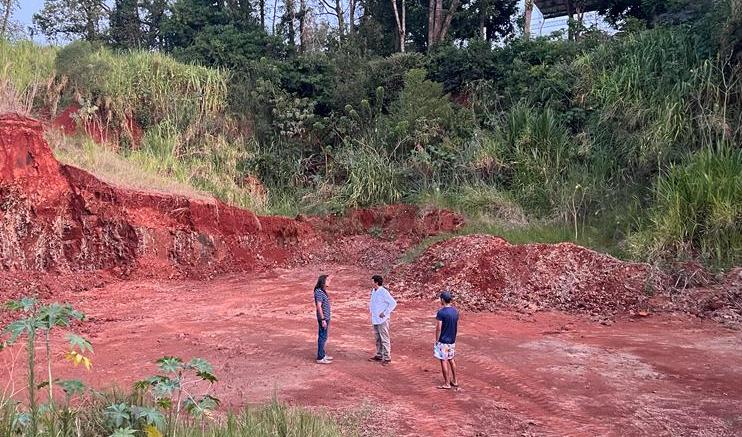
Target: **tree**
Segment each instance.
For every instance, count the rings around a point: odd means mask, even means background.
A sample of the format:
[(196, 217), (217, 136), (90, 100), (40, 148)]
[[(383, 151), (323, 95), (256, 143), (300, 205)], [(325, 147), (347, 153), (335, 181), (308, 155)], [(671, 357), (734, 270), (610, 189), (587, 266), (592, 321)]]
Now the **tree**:
[(261, 25), (248, 1), (229, 0), (216, 3), (212, 0), (179, 0), (168, 7), (162, 22), (161, 30), (164, 49), (184, 61), (201, 63), (207, 65), (228, 67), (238, 69), (246, 67), (247, 63), (265, 57), (282, 57), (285, 53), (285, 45), (276, 38), (269, 36)]
[(162, 30), (162, 26), (165, 18), (165, 14), (167, 6), (167, 0), (142, 0), (141, 5), (143, 16), (141, 20), (144, 28), (144, 33), (143, 37), (149, 48), (156, 49), (161, 49), (164, 45)]
[(391, 0), (393, 10), (398, 34), (399, 46), (399, 50), (401, 53), (405, 53), (406, 31), (406, 4), (405, 0), (401, 0), (401, 19), (397, 4), (397, 0)]
[[(453, 38), (460, 39), (469, 39), (478, 37), (490, 42), (499, 40), (503, 37), (510, 35), (514, 32), (513, 17), (517, 12), (517, 0), (463, 0), (461, 8), (453, 19), (450, 32)], [(533, 0), (525, 0), (531, 4)]]
[(110, 41), (112, 46), (119, 48), (140, 48), (143, 42), (142, 27), (138, 7), (137, 0), (116, 0), (114, 9), (111, 13), (110, 24)]
[(42, 10), (33, 16), (33, 22), (49, 40), (83, 38), (89, 41), (94, 41), (102, 39), (103, 33), (103, 28), (110, 11), (104, 0), (45, 0)]
[(10, 28), (12, 15), (13, 11), (18, 5), (17, 0), (0, 0), (0, 12), (1, 16), (0, 29), (0, 39), (5, 39), (10, 32)]
[(293, 47), (295, 44), (295, 37), (296, 7), (295, 0), (284, 0), (284, 9), (285, 7), (284, 15), (282, 18), (282, 26), (285, 26), (288, 40), (288, 44)]
[(427, 45), (429, 49), (445, 40), (452, 21), (457, 10), (461, 4), (461, 0), (452, 0), (444, 14), (444, 7), (443, 0), (429, 0), (428, 13), (428, 32)]
[(620, 24), (628, 18), (639, 19), (653, 26), (657, 21), (678, 22), (691, 20), (700, 15), (717, 7), (714, 0), (600, 0), (598, 9), (601, 14), (605, 16), (607, 21), (614, 25)]
[[(399, 50), (399, 33), (394, 15), (393, 9), (390, 5), (389, 0), (362, 0), (359, 4), (363, 11), (359, 21), (357, 40), (362, 51), (374, 55), (387, 56)], [(406, 28), (409, 23), (409, 16), (410, 8), (416, 7), (417, 3), (413, 1), (410, 5), (406, 5)], [(414, 32), (419, 26), (410, 26)]]

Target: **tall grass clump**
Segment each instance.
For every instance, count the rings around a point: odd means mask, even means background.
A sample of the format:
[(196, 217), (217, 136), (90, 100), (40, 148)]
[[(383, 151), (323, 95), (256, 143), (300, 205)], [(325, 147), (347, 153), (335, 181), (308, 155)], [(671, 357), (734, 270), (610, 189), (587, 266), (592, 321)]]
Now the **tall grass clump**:
[[(610, 153), (615, 159), (615, 171), (623, 177), (642, 176), (656, 171), (658, 167), (684, 159), (688, 151), (697, 150), (719, 139), (727, 133), (729, 122), (739, 121), (729, 109), (729, 103), (740, 97), (742, 89), (738, 81), (732, 81), (728, 74), (731, 66), (726, 58), (711, 58), (702, 42), (686, 28), (658, 28), (650, 31), (629, 34), (612, 42), (600, 45), (576, 60), (574, 64), (580, 78), (576, 91), (589, 109), (593, 109), (586, 127), (597, 153)], [(739, 136), (739, 129), (733, 123), (735, 135)]]
[(230, 139), (224, 134), (207, 132), (196, 144), (188, 144), (175, 124), (165, 121), (148, 130), (139, 149), (125, 152), (126, 159), (149, 173), (193, 187), (197, 190), (209, 193), (230, 204), (253, 209), (261, 209), (265, 207), (265, 198), (244, 184), (244, 174), (242, 170), (242, 164), (249, 156), (247, 143), (241, 138)]
[(392, 160), (384, 149), (379, 150), (374, 145), (361, 142), (357, 148), (347, 148), (339, 158), (339, 163), (348, 177), (342, 187), (340, 197), (343, 204), (348, 207), (360, 207), (383, 203), (391, 203), (398, 202), (401, 198), (403, 190), (403, 180), (399, 165)]
[(92, 139), (85, 137), (66, 137), (54, 131), (49, 131), (46, 136), (49, 143), (52, 147), (56, 158), (62, 163), (93, 171), (97, 177), (106, 182), (114, 185), (141, 190), (152, 190), (160, 192), (199, 198), (212, 198), (206, 192), (195, 187), (181, 171), (182, 180), (171, 176), (143, 160), (132, 159), (113, 150), (109, 147), (95, 143)]
[(0, 112), (18, 112), (24, 114), (29, 114), (35, 109), (39, 109), (54, 87), (54, 61), (57, 49), (49, 47), (41, 47), (27, 41), (11, 42), (0, 39)]
[(739, 148), (723, 147), (719, 149), (706, 148), (695, 153), (686, 163), (670, 167), (655, 183), (655, 202), (649, 214), (649, 220), (640, 231), (630, 238), (630, 247), (634, 254), (649, 260), (676, 260), (694, 257), (719, 267), (733, 266), (742, 264), (742, 152)]
[(181, 63), (166, 55), (159, 53), (136, 51), (125, 53), (115, 53), (103, 47), (98, 47), (83, 41), (76, 41), (59, 51), (55, 64), (58, 74), (69, 78), (69, 89), (76, 100), (88, 102), (106, 113), (109, 118), (134, 117), (145, 129), (167, 119), (175, 122), (182, 128), (186, 128), (193, 122), (223, 114), (227, 104), (227, 90), (228, 74), (222, 70)]

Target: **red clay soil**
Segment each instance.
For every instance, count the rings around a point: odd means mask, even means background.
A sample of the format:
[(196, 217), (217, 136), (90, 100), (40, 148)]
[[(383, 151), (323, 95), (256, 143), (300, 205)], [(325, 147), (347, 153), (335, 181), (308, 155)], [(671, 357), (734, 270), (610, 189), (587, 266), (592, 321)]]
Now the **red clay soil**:
[(431, 246), (413, 264), (400, 266), (395, 272), (406, 295), (431, 299), (445, 289), (453, 291), (460, 305), (471, 310), (490, 310), (505, 308), (533, 311), (548, 308), (598, 315), (646, 311), (651, 292), (660, 292), (666, 288), (663, 277), (646, 264), (623, 262), (612, 257), (569, 243), (512, 245), (500, 237), (473, 235), (454, 238)]
[(139, 124), (131, 116), (127, 117), (122, 126), (115, 126), (104, 121), (102, 116), (99, 112), (94, 114), (79, 127), (77, 119), (77, 115), (81, 108), (79, 105), (73, 104), (68, 107), (63, 111), (53, 120), (52, 125), (62, 130), (65, 135), (74, 135), (81, 130), (97, 143), (118, 146), (124, 137), (130, 141), (133, 148), (138, 148), (141, 144), (143, 136), (143, 130)]
[(216, 200), (201, 200), (166, 194), (123, 189), (106, 184), (85, 171), (57, 163), (42, 134), (42, 125), (37, 121), (15, 115), (1, 115), (0, 120), (0, 236), (0, 262), (4, 270), (33, 270), (43, 272), (67, 272), (109, 270), (120, 277), (135, 274), (163, 277), (186, 276), (204, 277), (228, 271), (249, 271), (322, 259), (351, 261), (345, 251), (348, 237), (368, 242), (376, 238), (369, 230), (378, 228), (380, 234), (391, 236), (394, 242), (385, 249), (395, 255), (429, 234), (454, 230), (464, 222), (458, 215), (445, 211), (396, 206), (352, 212), (348, 217), (307, 218), (259, 217), (249, 211), (233, 207)]
[[(82, 329), (96, 348), (90, 373), (60, 361), (55, 374), (61, 378), (79, 378), (101, 389), (115, 382), (122, 387), (157, 372), (154, 360), (162, 356), (201, 357), (213, 362), (219, 380), (214, 389), (226, 409), (267, 402), (274, 394), (288, 403), (363, 419), (368, 436), (490, 436), (494, 435), (625, 436), (729, 436), (742, 434), (742, 334), (709, 321), (660, 315), (637, 319), (621, 318), (608, 327), (565, 313), (543, 312), (528, 315), (504, 312), (462, 312), (457, 343), (460, 392), (436, 390), (440, 383), (439, 366), (432, 356), (436, 302), (400, 298), (391, 323), (393, 365), (385, 367), (366, 361), (375, 348), (366, 308), (371, 270), (322, 264), (248, 275), (230, 274), (207, 281), (181, 280), (132, 280), (55, 296), (84, 310), (91, 319)], [(311, 289), (319, 271), (331, 273), (329, 292), (334, 306), (327, 352), (335, 357), (333, 365), (315, 365), (317, 324), (314, 318)], [(1, 361), (12, 360), (13, 350), (0, 352), (0, 373), (11, 367)], [(13, 378), (0, 374), (0, 381), (18, 380), (17, 389), (23, 384), (20, 370)], [(390, 290), (398, 296), (399, 284), (391, 277)], [(61, 354), (64, 341), (60, 334), (57, 351)]]

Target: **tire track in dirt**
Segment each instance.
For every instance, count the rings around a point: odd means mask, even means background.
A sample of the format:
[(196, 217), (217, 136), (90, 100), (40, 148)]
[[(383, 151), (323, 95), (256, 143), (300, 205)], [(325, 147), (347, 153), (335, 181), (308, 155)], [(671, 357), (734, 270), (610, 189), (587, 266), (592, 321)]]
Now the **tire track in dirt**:
[[(440, 435), (444, 424), (454, 424), (458, 426), (457, 435), (464, 436), (477, 435), (470, 416), (455, 399), (441, 397), (453, 394), (447, 391), (436, 389), (432, 375), (422, 369), (416, 369), (417, 365), (412, 365), (407, 362), (400, 361), (386, 368), (394, 375), (394, 380), (403, 388), (409, 403), (413, 403), (418, 411), (430, 411), (431, 404), (437, 401), (431, 398), (438, 397), (440, 401), (440, 408), (436, 408), (434, 413), (414, 416), (414, 423), (415, 433), (409, 435)], [(414, 387), (418, 389), (409, 390)]]
[[(472, 384), (465, 387), (486, 397), (493, 396), (513, 406), (513, 408), (530, 416), (535, 415), (537, 423), (542, 423), (549, 435), (590, 436), (608, 434), (612, 430), (590, 423), (590, 419), (573, 412), (569, 413), (552, 400), (543, 386), (544, 382), (541, 378), (528, 377), (538, 385), (532, 386), (525, 384), (523, 375), (489, 357), (476, 354), (466, 354), (466, 368), (471, 363), (477, 364), (476, 372), (470, 372), (474, 379), (482, 384)], [(482, 374), (491, 375), (497, 382), (477, 376)], [(501, 390), (495, 390), (498, 385)]]

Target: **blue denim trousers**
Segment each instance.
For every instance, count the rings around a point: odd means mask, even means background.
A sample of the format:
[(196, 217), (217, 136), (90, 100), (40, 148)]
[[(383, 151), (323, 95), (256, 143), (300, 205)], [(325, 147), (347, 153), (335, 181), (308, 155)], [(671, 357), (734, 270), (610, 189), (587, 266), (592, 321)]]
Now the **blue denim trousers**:
[(317, 360), (322, 360), (325, 356), (325, 344), (328, 338), (328, 333), (330, 321), (328, 319), (327, 323), (326, 328), (322, 328), (322, 321), (318, 319), (318, 343)]

